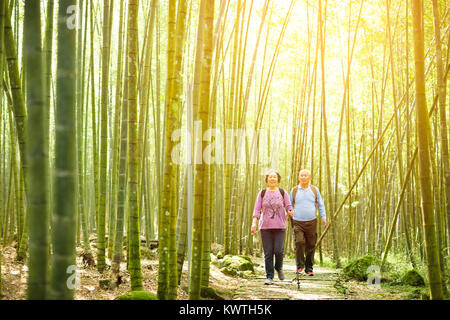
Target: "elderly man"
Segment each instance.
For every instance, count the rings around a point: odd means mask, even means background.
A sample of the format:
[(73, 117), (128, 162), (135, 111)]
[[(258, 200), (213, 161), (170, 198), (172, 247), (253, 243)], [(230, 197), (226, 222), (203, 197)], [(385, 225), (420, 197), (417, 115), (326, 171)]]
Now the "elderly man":
[(313, 276), (314, 250), (317, 239), (317, 229), (316, 208), (318, 208), (322, 221), (323, 228), (326, 226), (326, 214), (324, 204), (318, 188), (310, 184), (311, 178), (311, 172), (305, 169), (300, 171), (298, 177), (299, 185), (293, 188), (290, 194), (290, 199), (294, 209), (294, 213), (290, 212), (289, 214), (293, 220), (293, 227), (295, 238), (297, 273), (305, 271), (308, 276)]

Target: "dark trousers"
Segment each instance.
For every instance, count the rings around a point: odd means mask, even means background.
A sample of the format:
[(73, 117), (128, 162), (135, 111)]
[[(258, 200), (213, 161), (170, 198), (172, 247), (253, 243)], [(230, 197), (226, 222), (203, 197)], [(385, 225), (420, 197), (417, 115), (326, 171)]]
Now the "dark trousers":
[(296, 259), (297, 269), (304, 268), (306, 272), (313, 271), (314, 255), (317, 238), (317, 219), (310, 221), (297, 221), (293, 220), (296, 252)]
[[(264, 253), (265, 267), (266, 273), (266, 277), (272, 279), (274, 278), (274, 269), (281, 272), (283, 265), (284, 245), (285, 233), (285, 229), (261, 229), (261, 236)], [(275, 255), (275, 267), (273, 262)]]

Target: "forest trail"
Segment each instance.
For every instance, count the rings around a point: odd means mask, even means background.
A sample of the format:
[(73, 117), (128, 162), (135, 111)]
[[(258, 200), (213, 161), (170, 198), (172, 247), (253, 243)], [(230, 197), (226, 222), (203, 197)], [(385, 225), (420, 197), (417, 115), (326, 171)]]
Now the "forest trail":
[[(314, 265), (314, 276), (302, 276), (299, 290), (296, 281), (292, 281), (295, 277), (295, 259), (285, 258), (283, 270), (287, 279), (280, 281), (276, 276), (272, 285), (264, 285), (265, 275), (263, 258), (252, 256), (251, 258), (254, 263), (256, 277), (247, 279), (227, 275), (221, 272), (218, 266), (211, 264), (210, 275), (210, 286), (218, 290), (219, 294), (226, 300), (387, 300), (407, 299), (407, 292), (383, 288), (369, 288), (366, 283), (353, 280), (341, 282), (335, 287), (336, 281), (339, 277), (340, 270)], [(126, 262), (122, 262), (121, 266), (123, 277), (123, 283), (120, 287), (112, 289), (102, 288), (99, 284), (100, 280), (105, 278), (108, 272), (103, 275), (99, 274), (95, 267), (88, 267), (83, 264), (81, 256), (82, 249), (78, 248), (77, 266), (80, 273), (80, 285), (76, 291), (75, 300), (111, 300), (129, 291), (130, 276), (126, 268)], [(3, 300), (22, 300), (26, 298), (26, 287), (28, 272), (27, 266), (15, 260), (17, 250), (11, 246), (2, 248), (2, 286)], [(142, 257), (142, 265), (144, 289), (150, 292), (156, 293), (157, 287), (158, 259), (155, 255), (150, 258)], [(183, 267), (182, 284), (178, 289), (178, 300), (188, 300), (187, 287), (187, 263)]]
[[(38, 0), (30, 1), (0, 1), (0, 251), (1, 299), (111, 300), (138, 288), (170, 299), (390, 299), (447, 299), (450, 264), (450, 179), (448, 81), (450, 70), (450, 9), (447, 0), (342, 1), (148, 0), (112, 1)], [(304, 220), (326, 214), (327, 226), (318, 230), (323, 265), (315, 264), (315, 277), (304, 276), (298, 289), (293, 258), (284, 260), (287, 280), (265, 285), (263, 258), (248, 257), (258, 264), (253, 275), (249, 264), (227, 266), (212, 248), (222, 246), (221, 255), (262, 254), (262, 235), (255, 233), (253, 213), (260, 211), (257, 223), (269, 228), (285, 228), (283, 208), (290, 210), (289, 202)], [(293, 253), (292, 232), (286, 231), (286, 255)], [(290, 186), (302, 187), (290, 203)], [(266, 189), (287, 189), (262, 197)]]
[[(337, 291), (334, 287), (338, 274), (338, 270), (322, 267), (314, 267), (314, 276), (308, 276), (304, 275), (300, 277), (300, 289), (296, 280), (296, 268), (294, 259), (284, 259), (283, 269), (286, 279), (280, 282), (276, 274), (272, 285), (264, 285), (265, 277), (261, 272), (257, 272), (258, 277), (251, 279), (236, 290), (232, 300), (330, 300), (345, 299), (345, 297)], [(258, 271), (263, 270), (264, 266), (264, 262), (263, 258), (254, 258), (254, 262), (258, 265)]]

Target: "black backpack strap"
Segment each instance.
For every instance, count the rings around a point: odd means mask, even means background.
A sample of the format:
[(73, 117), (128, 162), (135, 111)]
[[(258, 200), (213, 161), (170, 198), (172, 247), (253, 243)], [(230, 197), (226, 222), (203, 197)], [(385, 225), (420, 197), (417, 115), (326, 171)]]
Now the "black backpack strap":
[(263, 199), (266, 191), (266, 189), (262, 189), (264, 190), (261, 190), (261, 199)]
[[(263, 199), (266, 191), (266, 189), (262, 189), (264, 190), (261, 190), (260, 194), (261, 198), (261, 203)], [(261, 214), (262, 212), (262, 202), (261, 204)]]
[(293, 197), (292, 206), (296, 205), (295, 204), (295, 200), (296, 194), (298, 190), (298, 186), (296, 186), (293, 188), (293, 192), (292, 199)]
[(318, 202), (317, 189), (318, 191), (317, 187), (316, 187), (312, 185), (310, 185), (312, 191), (313, 191), (315, 198), (315, 205), (317, 209), (318, 207)]
[[(279, 191), (283, 199), (284, 199), (284, 195), (285, 193), (284, 189), (280, 188), (279, 187)], [(266, 189), (262, 189), (264, 190), (261, 190), (261, 199), (263, 199), (266, 191)]]
[[(280, 188), (279, 187), (279, 191), (281, 195), (283, 198), (284, 200), (284, 196), (285, 192), (284, 189)], [(261, 199), (263, 199), (266, 191), (266, 189), (262, 189), (264, 190), (261, 190)]]

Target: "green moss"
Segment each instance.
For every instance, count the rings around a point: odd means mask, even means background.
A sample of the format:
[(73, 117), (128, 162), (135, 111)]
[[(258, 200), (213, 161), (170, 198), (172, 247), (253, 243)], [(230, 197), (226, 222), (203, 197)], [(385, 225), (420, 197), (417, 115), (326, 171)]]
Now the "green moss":
[(350, 291), (343, 283), (342, 279), (338, 278), (333, 286), (339, 293), (344, 294), (349, 294), (350, 292)]
[(224, 267), (220, 269), (222, 273), (227, 274), (225, 275), (236, 276), (238, 271), (230, 267)]
[(415, 270), (413, 269), (408, 271), (402, 276), (401, 280), (403, 284), (413, 286), (424, 286), (425, 284), (424, 278)]
[(240, 278), (241, 277), (247, 279), (251, 279), (256, 277), (255, 273), (250, 270), (245, 270), (247, 271), (238, 271), (237, 274)]
[(155, 294), (145, 291), (132, 291), (117, 297), (113, 300), (157, 300), (157, 296)]
[(100, 288), (106, 289), (110, 289), (111, 287), (111, 283), (110, 279), (101, 279), (100, 278), (99, 283)]
[[(230, 291), (221, 291), (217, 289), (210, 287), (202, 287), (201, 290), (201, 297), (203, 298), (217, 300), (224, 300), (229, 299), (225, 296), (231, 296), (234, 294)], [(181, 289), (187, 293), (189, 293), (189, 288), (186, 286), (182, 286)]]
[(250, 270), (248, 271), (254, 272), (254, 267), (253, 263), (249, 257), (243, 256), (236, 256), (226, 255), (220, 262), (220, 266), (227, 271), (225, 272), (232, 275), (236, 275), (238, 271), (245, 271)]
[(253, 265), (253, 263), (250, 257), (243, 255), (239, 255), (237, 256), (248, 261), (252, 263)]
[(381, 282), (390, 286), (400, 286), (402, 285), (401, 276), (402, 272), (396, 270), (392, 270), (388, 273), (386, 273), (384, 274), (382, 280), (381, 278)]
[(152, 260), (156, 258), (157, 256), (157, 254), (153, 251), (146, 247), (141, 247), (141, 257), (147, 259)]
[(223, 256), (224, 247), (223, 245), (216, 243), (211, 243), (211, 252), (215, 255), (217, 256), (219, 252), (223, 252), (222, 253)]
[(347, 277), (355, 279), (361, 281), (365, 281), (368, 279), (368, 275), (367, 270), (370, 266), (374, 265), (378, 266), (381, 264), (379, 258), (372, 256), (369, 255), (362, 257), (351, 262), (344, 267), (342, 271)]
[(218, 290), (215, 289), (210, 287), (202, 287), (201, 290), (201, 297), (204, 298), (218, 300), (225, 300), (225, 298), (220, 295), (218, 291)]
[[(322, 267), (326, 267), (336, 269), (342, 269), (342, 267), (337, 268), (336, 263), (331, 256), (327, 256), (326, 254), (322, 254), (322, 260), (320, 260), (319, 254), (317, 254), (314, 260), (314, 264), (316, 265), (320, 265)], [(349, 263), (349, 259), (345, 257), (340, 257), (341, 266), (344, 266), (348, 264)], [(354, 260), (350, 260), (351, 263)]]
[(405, 299), (408, 300), (429, 300), (429, 295), (422, 289), (415, 289), (405, 296)]

